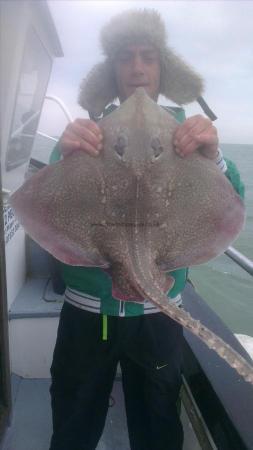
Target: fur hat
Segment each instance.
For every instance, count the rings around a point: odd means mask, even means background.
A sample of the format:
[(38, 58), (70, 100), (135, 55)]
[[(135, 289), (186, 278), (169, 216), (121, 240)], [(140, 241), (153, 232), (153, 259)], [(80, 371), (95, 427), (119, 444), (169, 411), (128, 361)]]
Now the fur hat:
[(177, 104), (186, 104), (194, 100), (200, 96), (203, 88), (203, 83), (200, 76), (167, 46), (167, 40), (165, 26), (158, 12), (152, 9), (144, 9), (142, 10), (132, 10), (124, 12), (112, 18), (108, 24), (102, 29), (100, 37), (103, 51), (106, 57), (105, 61), (94, 66), (86, 78), (81, 83), (79, 99), (79, 104), (93, 115), (97, 116), (101, 114), (106, 106), (118, 97), (117, 88), (114, 75), (113, 66), (113, 62), (118, 53), (122, 49), (127, 45), (138, 43), (147, 43), (152, 45), (159, 50), (161, 66), (160, 93)]

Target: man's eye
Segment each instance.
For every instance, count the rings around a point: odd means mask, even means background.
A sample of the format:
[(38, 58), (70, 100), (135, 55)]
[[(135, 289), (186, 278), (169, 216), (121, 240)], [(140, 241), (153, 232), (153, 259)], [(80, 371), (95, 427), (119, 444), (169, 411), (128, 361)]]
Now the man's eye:
[(156, 58), (154, 56), (146, 55), (148, 56), (144, 56), (144, 60), (147, 62), (151, 62), (155, 61)]
[(131, 57), (131, 55), (129, 54), (120, 54), (122, 55), (118, 56), (118, 61), (121, 62), (126, 62), (130, 61)]
[(154, 63), (155, 59), (153, 58), (145, 58), (144, 61), (146, 64), (150, 64)]

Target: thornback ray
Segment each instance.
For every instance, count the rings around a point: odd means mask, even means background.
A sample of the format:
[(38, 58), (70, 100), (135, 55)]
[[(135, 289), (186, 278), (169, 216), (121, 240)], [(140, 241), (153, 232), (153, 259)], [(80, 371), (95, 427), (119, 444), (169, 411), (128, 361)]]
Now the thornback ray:
[(164, 313), (197, 336), (248, 381), (253, 384), (253, 366), (219, 337), (182, 309), (169, 303), (167, 296), (174, 283), (173, 277), (166, 273), (181, 268), (203, 263), (223, 253), (236, 238), (244, 225), (244, 208), (243, 203), (231, 184), (217, 166), (215, 161), (205, 158), (199, 151), (186, 158), (178, 157), (173, 148), (172, 137), (178, 125), (174, 118), (147, 96), (144, 89), (139, 89), (116, 110), (99, 122), (104, 136), (104, 148), (99, 157), (93, 158), (79, 150), (63, 160), (43, 169), (26, 181), (22, 187), (11, 196), (10, 203), (23, 227), (30, 236), (58, 259), (70, 265), (99, 267), (111, 275), (113, 296), (119, 300), (132, 301), (150, 300)]

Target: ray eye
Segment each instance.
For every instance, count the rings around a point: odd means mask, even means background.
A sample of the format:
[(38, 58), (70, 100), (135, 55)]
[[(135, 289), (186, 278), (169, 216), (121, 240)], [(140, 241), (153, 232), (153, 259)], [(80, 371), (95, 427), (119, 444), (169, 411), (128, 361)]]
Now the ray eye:
[(117, 141), (115, 145), (114, 144), (114, 148), (117, 154), (121, 157), (124, 155), (126, 147), (127, 147), (127, 137), (124, 135), (120, 135), (117, 139)]
[(151, 142), (151, 147), (154, 151), (154, 157), (157, 158), (160, 156), (163, 151), (163, 146), (162, 146), (159, 138), (155, 137), (154, 137)]

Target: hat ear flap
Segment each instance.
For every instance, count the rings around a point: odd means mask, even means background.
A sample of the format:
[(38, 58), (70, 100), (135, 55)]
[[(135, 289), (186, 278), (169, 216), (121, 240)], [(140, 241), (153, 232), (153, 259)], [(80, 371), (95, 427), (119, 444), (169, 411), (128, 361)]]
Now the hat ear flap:
[(161, 61), (160, 95), (161, 94), (167, 98), (178, 104), (186, 104), (192, 102), (201, 95), (203, 88), (203, 80), (194, 70), (179, 57), (168, 49), (163, 51)]
[(101, 115), (103, 111), (107, 104), (113, 101), (117, 96), (117, 89), (115, 77), (114, 78), (113, 64), (107, 60), (103, 63), (100, 63), (94, 66), (94, 68), (90, 71), (88, 75), (82, 82), (80, 86), (80, 91), (78, 99), (79, 104), (85, 109), (89, 111), (92, 115), (97, 116)]

